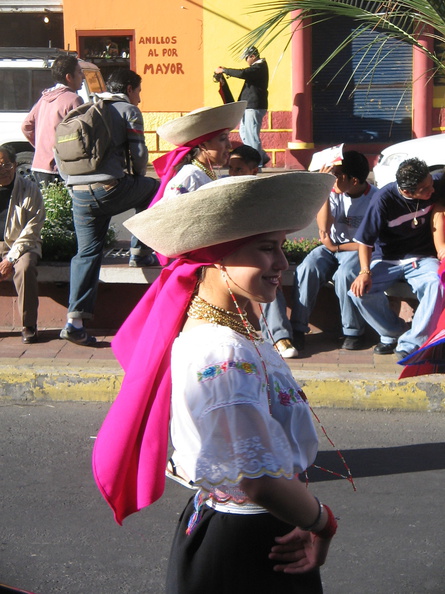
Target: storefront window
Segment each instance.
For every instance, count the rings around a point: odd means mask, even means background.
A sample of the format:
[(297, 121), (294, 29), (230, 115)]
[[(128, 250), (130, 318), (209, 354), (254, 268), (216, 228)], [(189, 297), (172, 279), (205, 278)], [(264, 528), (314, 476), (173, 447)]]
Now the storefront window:
[(126, 34), (116, 31), (113, 32), (107, 31), (105, 32), (90, 32), (78, 35), (79, 45), (79, 57), (95, 64), (99, 67), (105, 81), (114, 69), (118, 68), (131, 68), (131, 54), (133, 50), (133, 35)]

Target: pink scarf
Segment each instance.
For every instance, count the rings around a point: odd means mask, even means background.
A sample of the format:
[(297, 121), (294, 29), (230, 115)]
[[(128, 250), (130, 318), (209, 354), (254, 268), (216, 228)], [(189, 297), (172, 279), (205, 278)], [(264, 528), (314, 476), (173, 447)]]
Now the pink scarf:
[(120, 525), (125, 517), (151, 504), (163, 495), (165, 483), (165, 468), (167, 460), (171, 389), (171, 352), (173, 341), (178, 335), (185, 321), (187, 309), (197, 283), (196, 273), (201, 266), (208, 266), (234, 251), (253, 238), (245, 238), (193, 252), (186, 257), (176, 260), (163, 270), (125, 322), (117, 334), (112, 345), (115, 355), (126, 372), (121, 389), (106, 418), (97, 437), (93, 452), (93, 473), (99, 489), (114, 512), (115, 519)]

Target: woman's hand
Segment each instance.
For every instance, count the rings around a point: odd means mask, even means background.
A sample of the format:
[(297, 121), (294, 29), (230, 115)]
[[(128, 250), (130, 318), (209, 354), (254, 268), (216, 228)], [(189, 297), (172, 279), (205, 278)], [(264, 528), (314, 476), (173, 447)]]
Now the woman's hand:
[(285, 573), (296, 574), (308, 572), (324, 564), (327, 556), (329, 547), (331, 540), (318, 538), (310, 532), (304, 531), (297, 527), (289, 533), (281, 537), (276, 537), (275, 541), (277, 544), (273, 546), (269, 555), (270, 559), (276, 562), (274, 566), (274, 571), (280, 571)]

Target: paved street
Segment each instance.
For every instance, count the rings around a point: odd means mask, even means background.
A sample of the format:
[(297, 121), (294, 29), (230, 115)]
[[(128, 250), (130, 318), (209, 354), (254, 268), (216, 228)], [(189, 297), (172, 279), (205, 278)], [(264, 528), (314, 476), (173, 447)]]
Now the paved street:
[[(1, 525), (0, 581), (41, 594), (67, 593), (72, 594), (161, 594), (171, 538), (177, 517), (190, 493), (175, 483), (169, 482), (163, 498), (153, 506), (127, 519), (122, 528), (115, 524), (111, 512), (97, 491), (90, 470), (90, 456), (94, 438), (109, 405), (88, 403), (58, 403), (22, 404), (0, 403)], [(355, 494), (348, 482), (332, 479), (326, 474), (312, 476), (311, 490), (329, 504), (342, 520), (323, 574), (326, 594), (445, 594), (445, 516), (443, 512), (445, 468), (445, 442), (444, 415), (439, 413), (384, 412), (316, 409), (330, 435), (342, 449), (352, 469), (358, 490)], [(339, 470), (338, 456), (323, 439), (318, 464)]]

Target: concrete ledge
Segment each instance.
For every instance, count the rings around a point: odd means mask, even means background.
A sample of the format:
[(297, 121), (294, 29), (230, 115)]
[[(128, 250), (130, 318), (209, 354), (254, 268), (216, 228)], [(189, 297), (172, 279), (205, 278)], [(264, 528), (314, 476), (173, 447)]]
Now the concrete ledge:
[[(162, 267), (158, 266), (135, 268), (130, 268), (127, 263), (123, 264), (113, 264), (106, 261), (101, 267), (99, 281), (106, 283), (129, 284), (150, 284), (154, 282), (161, 272)], [(38, 276), (39, 282), (69, 282), (70, 278), (70, 263), (48, 263), (44, 262), (38, 265)], [(402, 281), (398, 281), (385, 292), (389, 297), (397, 297), (403, 299), (417, 299), (408, 283)], [(294, 280), (295, 265), (290, 265), (288, 269), (282, 273), (282, 284), (285, 286), (293, 286)]]
[[(118, 265), (110, 264), (105, 264), (101, 266), (99, 281), (106, 283), (129, 284), (151, 284), (159, 275), (161, 270), (160, 266), (149, 267), (145, 268), (130, 268), (127, 263)], [(69, 283), (70, 279), (70, 263), (44, 263), (38, 265), (38, 281), (41, 283), (50, 283), (65, 282)]]
[[(116, 330), (124, 321), (142, 297), (150, 284), (154, 282), (161, 272), (161, 267), (129, 268), (127, 258), (105, 258), (101, 268), (97, 302), (94, 319), (87, 323), (88, 328), (96, 331), (101, 329)], [(65, 324), (69, 295), (69, 287), (70, 267), (69, 263), (43, 263), (38, 266), (39, 284), (39, 328), (60, 328)], [(325, 330), (333, 330), (340, 327), (340, 316), (338, 302), (333, 290), (333, 283), (329, 283), (320, 290), (310, 322), (318, 328)], [(17, 298), (12, 282), (5, 282), (0, 285), (0, 318), (4, 327), (18, 327), (20, 323), (17, 306)], [(407, 321), (411, 320), (417, 300), (412, 300), (413, 295), (409, 293), (410, 299), (403, 300), (409, 286), (405, 283), (399, 283), (392, 290), (392, 294), (398, 297), (388, 297), (395, 312)], [(283, 273), (283, 288), (289, 307), (293, 301), (291, 296), (294, 279), (295, 264)]]

